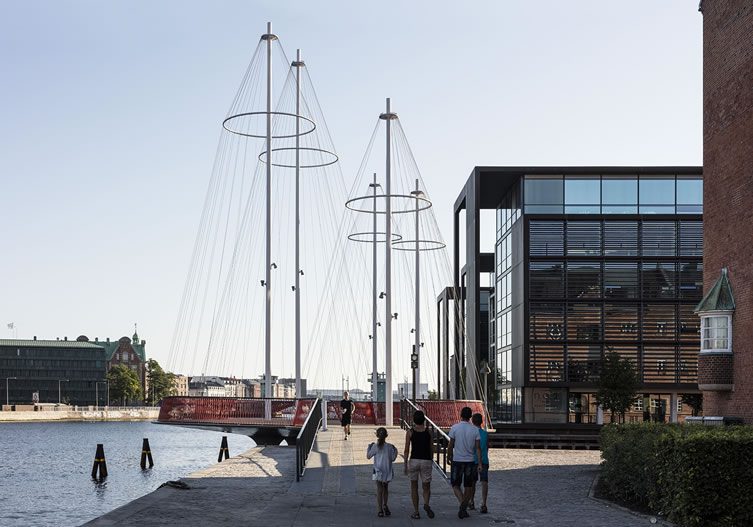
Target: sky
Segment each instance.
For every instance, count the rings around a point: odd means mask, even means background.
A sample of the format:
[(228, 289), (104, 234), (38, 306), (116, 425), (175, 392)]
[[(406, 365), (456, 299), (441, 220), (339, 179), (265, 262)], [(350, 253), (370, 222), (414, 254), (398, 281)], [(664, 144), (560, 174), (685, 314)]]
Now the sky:
[(131, 335), (136, 322), (150, 357), (166, 360), (222, 122), (253, 52), (269, 20), (289, 57), (301, 48), (340, 157), (345, 179), (354, 178), (385, 96), (391, 97), (429, 191), (444, 239), (451, 240), (452, 203), (475, 165), (699, 165), (702, 161), (702, 17), (695, 2), (677, 0), (618, 2), (588, 1), (391, 1), (370, 2), (334, 1), (46, 1), (6, 0), (0, 4), (0, 233), (0, 338), (111, 337)]

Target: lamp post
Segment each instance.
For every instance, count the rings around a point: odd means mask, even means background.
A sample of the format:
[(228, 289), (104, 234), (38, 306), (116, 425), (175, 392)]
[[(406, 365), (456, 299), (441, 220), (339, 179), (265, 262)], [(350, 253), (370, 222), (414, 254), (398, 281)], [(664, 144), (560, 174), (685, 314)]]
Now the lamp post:
[(9, 406), (9, 380), (15, 380), (18, 378), (16, 377), (6, 377), (6, 406)]
[(492, 371), (487, 361), (481, 361), (481, 371), (484, 375), (484, 395), (483, 400), (488, 406), (488, 376)]
[(99, 407), (98, 390), (98, 386), (101, 382), (106, 384), (106, 394), (107, 402), (106, 406), (109, 406), (109, 380), (104, 380), (102, 381), (95, 381), (95, 399), (96, 399), (95, 403), (96, 411), (98, 411)]
[(64, 382), (69, 382), (69, 379), (58, 379), (58, 403), (60, 406), (61, 402), (61, 383)]

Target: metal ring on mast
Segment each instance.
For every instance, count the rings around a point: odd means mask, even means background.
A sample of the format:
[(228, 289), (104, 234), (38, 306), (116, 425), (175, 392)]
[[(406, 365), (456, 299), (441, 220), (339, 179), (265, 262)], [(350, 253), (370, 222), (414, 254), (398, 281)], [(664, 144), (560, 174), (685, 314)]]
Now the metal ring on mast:
[[(346, 237), (351, 241), (363, 243), (384, 243), (386, 240), (386, 233), (382, 231), (375, 232), (367, 231), (365, 232), (358, 232), (350, 234)], [(402, 236), (396, 233), (392, 233), (393, 244), (402, 240)], [(370, 239), (364, 239), (367, 235)]]
[(251, 112), (245, 112), (229, 116), (222, 122), (223, 128), (229, 132), (238, 135), (248, 137), (265, 139), (267, 137), (266, 133), (259, 132), (255, 133), (245, 132), (236, 127), (231, 125), (240, 120), (247, 117), (260, 116), (266, 116), (268, 113), (273, 116), (297, 119), (301, 120), (308, 125), (308, 129), (302, 131), (298, 134), (278, 135), (271, 135), (271, 139), (283, 139), (292, 138), (309, 134), (313, 132), (316, 128), (316, 124), (313, 120), (301, 115), (297, 115), (293, 113), (276, 111), (267, 112), (265, 111), (255, 111)]
[[(272, 166), (287, 168), (298, 168), (302, 169), (326, 167), (334, 164), (338, 162), (339, 158), (334, 152), (324, 149), (312, 147), (281, 147), (281, 148), (272, 148)], [(297, 166), (294, 164), (274, 163), (274, 152), (280, 152), (291, 151), (295, 152), (296, 150), (301, 151), (314, 152), (331, 156), (329, 159), (320, 163), (311, 163), (301, 164)], [(265, 150), (259, 154), (258, 158), (262, 163), (266, 163), (267, 151)]]
[[(403, 206), (406, 204), (414, 205), (412, 208), (398, 209), (392, 209), (391, 213), (395, 214), (414, 213), (417, 211), (415, 205), (416, 201), (421, 202), (418, 208), (418, 212), (429, 209), (433, 204), (428, 199), (412, 195), (400, 194), (380, 194), (378, 195), (369, 195), (353, 198), (349, 200), (345, 203), (345, 207), (356, 212), (375, 214), (386, 214), (386, 209), (377, 210), (366, 208), (361, 208), (360, 202), (367, 202), (369, 201), (373, 203), (376, 198), (382, 199), (385, 203), (389, 198), (391, 206), (395, 202)], [(364, 203), (363, 207), (367, 206)]]
[(407, 251), (416, 251), (416, 243), (420, 244), (419, 245), (418, 251), (427, 251), (440, 250), (446, 247), (445, 243), (435, 240), (431, 240), (421, 239), (417, 240), (399, 240), (391, 242), (394, 250)]

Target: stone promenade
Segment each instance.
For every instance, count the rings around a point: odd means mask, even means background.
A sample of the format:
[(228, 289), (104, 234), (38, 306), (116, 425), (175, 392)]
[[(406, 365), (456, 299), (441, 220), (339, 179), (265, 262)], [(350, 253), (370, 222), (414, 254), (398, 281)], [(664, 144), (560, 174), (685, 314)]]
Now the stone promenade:
[[(320, 432), (305, 474), (300, 482), (295, 483), (295, 449), (291, 447), (273, 447), (257, 448), (183, 479), (192, 488), (185, 490), (164, 487), (87, 524), (91, 526), (265, 526), (365, 526), (452, 525), (485, 525), (601, 527), (627, 527), (651, 524), (648, 517), (633, 514), (587, 497), (598, 470), (599, 453), (591, 451), (519, 450), (503, 449), (490, 451), (491, 464), (488, 515), (471, 511), (471, 518), (457, 519), (458, 506), (449, 486), (437, 471), (434, 476), (432, 504), (437, 516), (430, 521), (422, 511), (420, 520), (410, 520), (411, 509), (408, 479), (403, 474), (402, 456), (398, 457), (395, 468), (396, 479), (390, 484), (391, 517), (377, 518), (374, 485), (371, 479), (371, 465), (365, 456), (367, 445), (375, 439), (373, 427), (354, 427), (351, 439), (343, 441), (340, 427), (332, 427), (326, 432)], [(402, 453), (404, 432), (394, 427), (388, 439)]]

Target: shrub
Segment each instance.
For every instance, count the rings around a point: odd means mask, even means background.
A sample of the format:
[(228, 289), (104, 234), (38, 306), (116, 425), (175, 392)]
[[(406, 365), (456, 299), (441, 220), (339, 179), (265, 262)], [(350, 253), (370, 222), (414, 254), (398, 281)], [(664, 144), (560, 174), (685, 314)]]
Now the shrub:
[(728, 527), (753, 524), (753, 429), (746, 427), (708, 427), (692, 425), (632, 424), (606, 426), (602, 429), (601, 440), (603, 458), (600, 491), (607, 497), (666, 515), (670, 520), (686, 527)]

